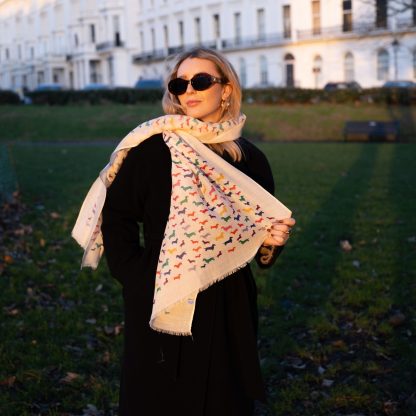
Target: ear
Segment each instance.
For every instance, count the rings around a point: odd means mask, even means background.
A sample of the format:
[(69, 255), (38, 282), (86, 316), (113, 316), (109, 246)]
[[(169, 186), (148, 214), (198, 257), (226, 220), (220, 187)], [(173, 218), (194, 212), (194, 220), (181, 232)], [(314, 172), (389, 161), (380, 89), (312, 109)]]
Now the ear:
[(232, 91), (232, 88), (230, 84), (225, 84), (223, 88), (222, 95), (222, 99), (223, 101), (227, 100), (230, 96)]

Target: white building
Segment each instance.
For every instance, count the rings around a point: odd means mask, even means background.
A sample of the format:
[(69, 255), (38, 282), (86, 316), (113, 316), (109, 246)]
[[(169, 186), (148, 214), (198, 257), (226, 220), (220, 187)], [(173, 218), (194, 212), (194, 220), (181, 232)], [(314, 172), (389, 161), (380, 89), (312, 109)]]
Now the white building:
[(390, 7), (398, 0), (165, 0), (0, 0), (0, 88), (20, 90), (24, 87), (31, 89), (42, 83), (59, 83), (71, 88), (81, 88), (90, 83), (98, 82), (120, 86), (133, 86), (138, 78), (162, 78), (171, 64), (168, 56), (196, 45), (202, 45), (221, 50), (234, 65), (244, 86), (295, 86), (309, 88), (322, 87), (326, 82), (357, 80), (363, 87), (380, 86), (387, 80), (401, 79), (416, 80), (416, 0), (414, 7), (399, 13), (391, 13)]

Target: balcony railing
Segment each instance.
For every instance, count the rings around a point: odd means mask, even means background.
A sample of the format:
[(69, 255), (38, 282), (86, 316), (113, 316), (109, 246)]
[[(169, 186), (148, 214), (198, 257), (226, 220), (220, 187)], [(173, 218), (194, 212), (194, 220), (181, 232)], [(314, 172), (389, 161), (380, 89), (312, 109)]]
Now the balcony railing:
[(304, 40), (326, 38), (331, 38), (344, 36), (376, 34), (376, 33), (391, 32), (392, 28), (390, 24), (384, 26), (378, 26), (372, 22), (362, 22), (358, 23), (353, 23), (350, 27), (346, 25), (342, 25), (336, 26), (315, 28), (307, 30), (297, 30), (297, 40)]
[(197, 46), (203, 46), (212, 49), (216, 49), (215, 43), (205, 43), (203, 44), (182, 45), (180, 46), (170, 47), (162, 49), (155, 49), (150, 51), (146, 51), (139, 54), (133, 55), (133, 62), (136, 63), (152, 62), (165, 59), (170, 56), (175, 55), (184, 51), (189, 50)]
[(113, 49), (114, 48), (120, 47), (124, 47), (124, 42), (119, 40), (120, 41), (109, 41), (103, 42), (96, 44), (96, 50), (97, 52), (101, 52)]
[(241, 49), (256, 48), (276, 45), (291, 41), (290, 37), (289, 37), (283, 33), (273, 33), (269, 34), (264, 34), (256, 36), (237, 38), (227, 39), (223, 40), (221, 44), (223, 50), (232, 50)]
[(292, 40), (286, 36), (286, 38), (282, 32), (278, 34), (268, 34), (261, 36), (257, 36), (241, 38), (224, 39), (224, 40), (219, 39), (197, 44), (190, 44), (186, 45), (153, 50), (154, 51), (146, 51), (133, 56), (133, 63), (139, 63), (152, 62), (165, 59), (170, 56), (192, 48), (200, 46), (215, 50), (215, 49), (227, 51), (260, 47), (271, 46), (289, 42)]
[(410, 18), (406, 19), (397, 19), (396, 24), (398, 30), (415, 30), (416, 32), (416, 19), (413, 19)]

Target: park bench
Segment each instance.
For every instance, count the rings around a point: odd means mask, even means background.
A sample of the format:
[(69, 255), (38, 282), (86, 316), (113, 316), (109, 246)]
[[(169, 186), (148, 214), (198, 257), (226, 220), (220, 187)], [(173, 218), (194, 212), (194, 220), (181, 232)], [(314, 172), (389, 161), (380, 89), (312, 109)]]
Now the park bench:
[(344, 129), (344, 141), (397, 141), (399, 134), (399, 121), (346, 121)]

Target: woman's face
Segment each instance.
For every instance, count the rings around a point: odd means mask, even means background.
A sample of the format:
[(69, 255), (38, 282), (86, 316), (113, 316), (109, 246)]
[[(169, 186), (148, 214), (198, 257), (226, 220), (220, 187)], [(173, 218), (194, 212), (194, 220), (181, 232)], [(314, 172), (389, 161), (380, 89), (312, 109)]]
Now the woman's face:
[[(218, 122), (222, 111), (221, 102), (229, 97), (231, 90), (231, 86), (227, 84), (226, 85), (215, 83), (205, 91), (197, 91), (193, 89), (191, 83), (189, 83), (186, 92), (178, 97), (180, 103), (183, 109), (185, 114), (191, 117), (199, 119), (205, 122)], [(218, 77), (222, 77), (216, 68), (215, 64), (209, 60), (198, 58), (187, 58), (179, 65), (177, 73), (177, 77), (189, 80), (195, 75), (201, 73), (206, 73)]]

